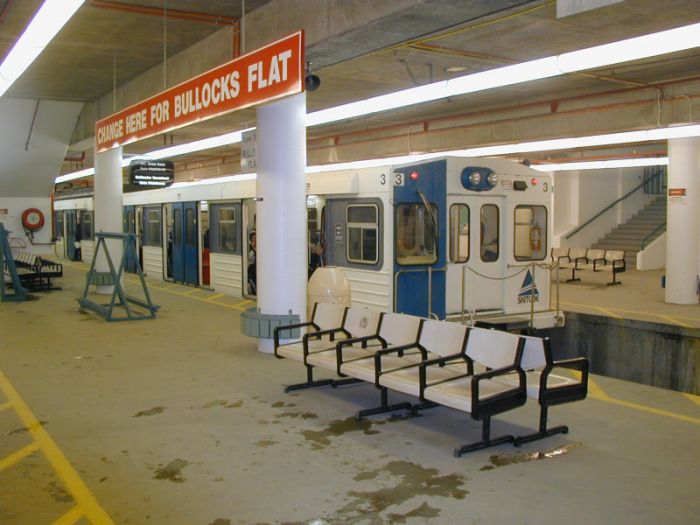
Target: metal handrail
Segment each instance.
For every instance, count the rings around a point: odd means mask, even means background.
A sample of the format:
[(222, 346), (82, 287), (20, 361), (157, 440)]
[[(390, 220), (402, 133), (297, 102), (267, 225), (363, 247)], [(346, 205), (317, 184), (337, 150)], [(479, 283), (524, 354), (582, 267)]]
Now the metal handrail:
[(423, 268), (411, 269), (401, 269), (394, 274), (394, 311), (397, 311), (398, 299), (398, 276), (405, 273), (421, 273), (426, 272), (428, 275), (428, 318), (433, 318), (432, 307), (432, 273), (440, 271), (446, 272), (446, 267), (434, 269), (430, 266), (424, 269)]
[(581, 225), (565, 236), (565, 239), (568, 239), (586, 227), (599, 217), (612, 208), (617, 204), (632, 195), (651, 181), (663, 174), (663, 171), (659, 171), (641, 183), (623, 196), (614, 201)]
[(643, 250), (647, 245), (647, 244), (651, 237), (661, 230), (666, 228), (667, 224), (665, 220), (663, 223), (658, 226), (641, 241), (640, 250)]

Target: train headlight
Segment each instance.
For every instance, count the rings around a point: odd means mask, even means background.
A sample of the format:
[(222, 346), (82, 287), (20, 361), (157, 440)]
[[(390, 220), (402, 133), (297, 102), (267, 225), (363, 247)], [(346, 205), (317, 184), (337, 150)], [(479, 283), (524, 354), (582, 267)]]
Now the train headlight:
[(495, 187), (498, 181), (498, 175), (495, 173), (490, 173), (487, 178), (488, 183), (491, 187)]
[(482, 178), (481, 173), (474, 171), (469, 176), (469, 180), (470, 184), (474, 186), (478, 186), (481, 182)]

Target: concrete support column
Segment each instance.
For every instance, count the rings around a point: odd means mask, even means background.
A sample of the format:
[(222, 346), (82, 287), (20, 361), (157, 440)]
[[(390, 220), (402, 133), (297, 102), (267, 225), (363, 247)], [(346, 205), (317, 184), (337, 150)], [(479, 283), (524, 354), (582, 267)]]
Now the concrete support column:
[[(302, 93), (257, 108), (257, 199), (256, 211), (257, 255), (256, 259), (258, 308), (262, 314), (298, 314), (304, 322), (306, 315), (307, 251), (306, 193), (305, 189), (306, 139), (305, 119), (306, 115), (306, 93)], [(260, 339), (258, 347), (260, 352), (271, 353), (274, 349), (272, 339)]]
[(675, 304), (698, 304), (697, 283), (700, 272), (700, 138), (679, 138), (668, 141), (669, 162), (668, 176), (667, 229), (666, 276), (665, 302)]
[[(95, 155), (94, 196), (94, 232), (123, 232), (123, 215), (122, 207), (123, 203), (122, 160), (122, 148), (115, 148)], [(118, 268), (123, 252), (122, 242), (118, 240), (106, 240), (107, 246), (114, 265)], [(109, 272), (109, 267), (106, 257), (101, 254), (97, 259), (95, 269), (100, 272)], [(113, 286), (97, 286), (97, 293), (106, 294), (112, 294)]]

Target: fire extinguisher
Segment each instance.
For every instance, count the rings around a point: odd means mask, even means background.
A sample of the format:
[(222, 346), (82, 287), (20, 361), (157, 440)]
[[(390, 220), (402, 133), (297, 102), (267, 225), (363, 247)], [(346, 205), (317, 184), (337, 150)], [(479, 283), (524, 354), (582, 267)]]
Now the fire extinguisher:
[(535, 225), (531, 228), (530, 233), (530, 243), (532, 251), (539, 251), (541, 246), (541, 228), (536, 222)]

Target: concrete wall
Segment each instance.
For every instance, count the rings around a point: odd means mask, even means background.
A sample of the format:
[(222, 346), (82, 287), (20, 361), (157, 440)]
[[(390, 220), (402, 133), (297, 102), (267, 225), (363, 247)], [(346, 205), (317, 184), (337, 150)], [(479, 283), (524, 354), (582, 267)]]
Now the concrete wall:
[(665, 232), (657, 238), (642, 251), (637, 253), (637, 270), (653, 270), (665, 268), (666, 264), (666, 244), (667, 234)]
[[(20, 197), (14, 198), (0, 197), (0, 220), (4, 225), (6, 230), (10, 231), (11, 246), (24, 244), (27, 248), (22, 248), (12, 249), (13, 253), (20, 251), (25, 251), (36, 254), (48, 254), (53, 255), (53, 245), (51, 242), (51, 220), (52, 222), (50, 198)], [(29, 208), (37, 208), (42, 211), (45, 221), (43, 228), (38, 232), (34, 234), (34, 242), (43, 244), (32, 245), (25, 233), (21, 223), (22, 213)]]
[(584, 356), (589, 359), (592, 373), (700, 395), (700, 330), (677, 326), (567, 312), (566, 326), (545, 331), (550, 338), (555, 359)]

